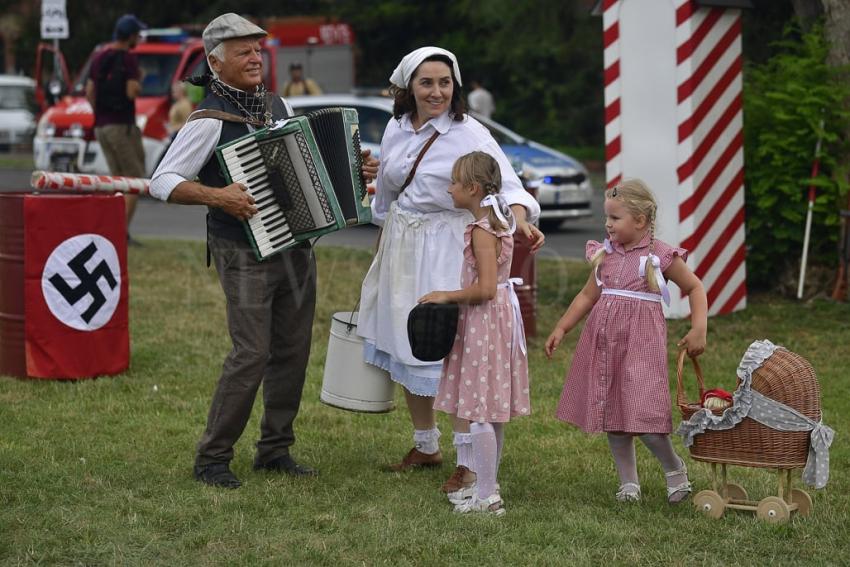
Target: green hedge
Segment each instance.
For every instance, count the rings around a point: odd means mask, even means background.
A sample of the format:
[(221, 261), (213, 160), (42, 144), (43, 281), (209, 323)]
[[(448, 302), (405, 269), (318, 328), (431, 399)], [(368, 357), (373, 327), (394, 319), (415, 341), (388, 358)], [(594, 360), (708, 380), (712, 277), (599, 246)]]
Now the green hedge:
[[(826, 65), (828, 45), (819, 26), (804, 34), (795, 24), (785, 28), (784, 39), (776, 44), (778, 52), (764, 64), (748, 66), (745, 71), (745, 138), (748, 264), (748, 281), (754, 287), (769, 287), (776, 283), (778, 277), (798, 270), (802, 248), (809, 184), (817, 186), (810, 249), (811, 263), (835, 264), (840, 208), (846, 207), (848, 165), (844, 160), (848, 154), (845, 136), (850, 119), (846, 104), (850, 97), (846, 70)], [(821, 136), (820, 174), (814, 179), (810, 178), (816, 143)]]

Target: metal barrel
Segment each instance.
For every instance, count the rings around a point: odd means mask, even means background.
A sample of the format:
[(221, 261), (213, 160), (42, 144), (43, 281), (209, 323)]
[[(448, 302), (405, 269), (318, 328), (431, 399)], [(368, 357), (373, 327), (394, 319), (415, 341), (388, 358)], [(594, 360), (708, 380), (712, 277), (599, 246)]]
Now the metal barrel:
[(0, 375), (6, 375), (22, 377), (26, 376), (24, 306), (24, 222), (23, 213), (24, 193), (0, 193)]
[(515, 288), (519, 300), (526, 337), (536, 336), (536, 300), (537, 294), (536, 271), (536, 258), (531, 252), (531, 246), (529, 240), (518, 231), (514, 236), (514, 249), (510, 276), (523, 279), (523, 284)]

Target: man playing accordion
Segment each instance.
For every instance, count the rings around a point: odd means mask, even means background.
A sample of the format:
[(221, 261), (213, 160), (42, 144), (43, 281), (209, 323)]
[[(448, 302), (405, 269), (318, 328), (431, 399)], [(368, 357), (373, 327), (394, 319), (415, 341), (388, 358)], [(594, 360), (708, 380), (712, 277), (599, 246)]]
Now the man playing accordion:
[[(227, 322), (233, 348), (226, 358), (210, 408), (206, 428), (197, 447), (194, 475), (201, 483), (235, 489), (241, 484), (229, 468), (234, 446), (246, 426), (259, 386), (263, 385), (264, 412), (253, 468), (304, 477), (316, 475), (317, 471), (294, 460), (288, 452), (295, 440), (293, 423), (299, 408), (308, 360), (316, 293), (315, 260), (309, 243), (299, 244), (258, 262), (242, 223), (259, 212), (252, 197), (241, 183), (228, 184), (214, 153), (216, 147), (293, 114), (290, 106), (263, 85), (263, 64), (260, 41), (268, 33), (239, 15), (227, 13), (212, 20), (203, 32), (204, 48), (213, 76), (207, 80), (209, 94), (179, 133), (151, 179), (150, 194), (170, 203), (207, 206), (208, 251), (214, 261), (227, 304)], [(368, 183), (377, 173), (377, 161), (365, 151), (363, 174)]]

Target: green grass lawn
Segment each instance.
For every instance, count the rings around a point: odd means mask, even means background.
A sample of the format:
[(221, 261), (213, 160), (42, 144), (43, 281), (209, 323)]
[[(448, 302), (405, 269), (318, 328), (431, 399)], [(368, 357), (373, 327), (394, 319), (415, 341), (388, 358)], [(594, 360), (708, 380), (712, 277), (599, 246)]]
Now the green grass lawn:
[[(260, 416), (259, 404), (237, 449), (232, 469), (245, 483), (238, 491), (213, 490), (192, 480), (191, 464), (223, 357), (228, 349), (222, 295), (213, 270), (205, 269), (203, 244), (150, 240), (130, 250), (132, 369), (123, 375), (73, 383), (0, 379), (0, 564), (327, 565), (414, 565), (461, 564), (502, 565), (627, 564), (847, 564), (848, 459), (845, 437), (850, 419), (850, 382), (847, 349), (850, 339), (850, 306), (819, 302), (801, 304), (763, 296), (751, 297), (747, 311), (710, 320), (708, 351), (702, 359), (707, 385), (732, 389), (740, 356), (753, 339), (767, 338), (807, 357), (818, 373), (823, 393), (824, 420), (838, 432), (831, 453), (832, 477), (827, 489), (812, 493), (814, 513), (781, 526), (763, 523), (750, 513), (730, 512), (717, 521), (701, 515), (689, 504), (671, 508), (666, 502), (662, 470), (641, 445), (638, 450), (644, 500), (636, 505), (617, 504), (612, 497), (618, 484), (604, 436), (586, 436), (552, 417), (577, 333), (569, 335), (555, 362), (547, 362), (541, 350), (546, 334), (587, 277), (581, 263), (544, 261), (539, 265), (539, 337), (530, 341), (533, 415), (509, 425), (500, 482), (509, 513), (503, 518), (456, 516), (437, 488), (451, 472), (454, 458), (448, 418), (440, 417), (446, 465), (440, 470), (402, 474), (378, 472), (379, 464), (400, 458), (411, 444), (411, 430), (400, 392), (396, 393), (401, 410), (382, 415), (355, 414), (328, 407), (318, 402), (331, 314), (352, 309), (370, 259), (368, 252), (327, 248), (318, 250), (320, 277), (312, 355), (293, 455), (322, 471), (317, 479), (299, 480), (252, 472), (251, 465)], [(775, 492), (775, 474), (765, 470), (732, 468), (732, 477), (758, 499)], [(707, 466), (688, 460), (696, 490), (709, 487)], [(668, 326), (672, 370), (675, 342), (686, 330), (685, 322), (675, 321)]]

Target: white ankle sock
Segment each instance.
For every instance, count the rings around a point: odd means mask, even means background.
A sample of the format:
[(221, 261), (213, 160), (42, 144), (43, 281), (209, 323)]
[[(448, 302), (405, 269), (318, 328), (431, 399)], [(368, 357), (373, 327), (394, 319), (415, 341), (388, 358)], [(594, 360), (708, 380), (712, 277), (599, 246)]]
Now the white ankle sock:
[(472, 452), (471, 435), (470, 433), (454, 432), (454, 436), (453, 443), (456, 449), (457, 457), (457, 466), (464, 466), (469, 470), (474, 471)]
[(427, 454), (433, 454), (439, 451), (439, 442), (440, 432), (436, 427), (428, 430), (414, 430), (414, 446), (421, 452)]

